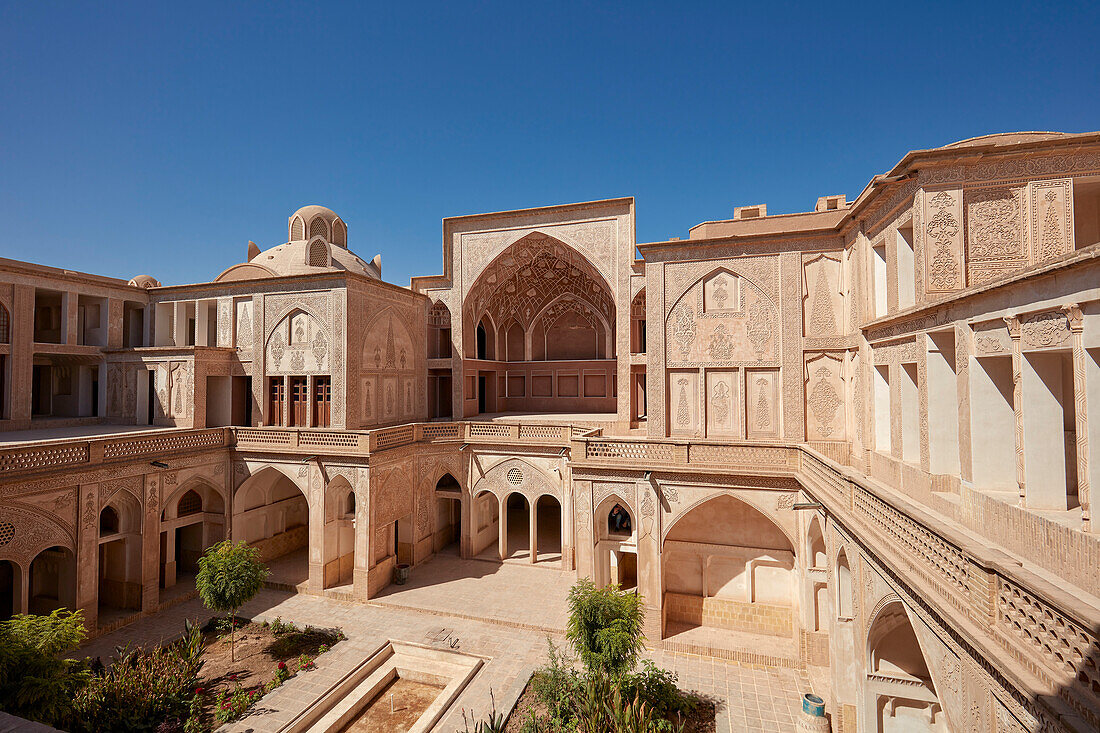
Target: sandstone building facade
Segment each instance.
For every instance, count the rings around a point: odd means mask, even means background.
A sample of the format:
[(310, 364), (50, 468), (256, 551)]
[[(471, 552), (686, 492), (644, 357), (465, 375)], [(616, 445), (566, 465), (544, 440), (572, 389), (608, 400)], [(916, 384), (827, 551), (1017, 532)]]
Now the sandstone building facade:
[(442, 274), (415, 278), (407, 289), (382, 281), (381, 262), (354, 255), (347, 224), (326, 207), (306, 206), (288, 218), (286, 242), (263, 250), (250, 242), (246, 260), (205, 283), (164, 287), (148, 275), (128, 282), (0, 259), (0, 614), (81, 607), (96, 634), (189, 597), (198, 554), (225, 536), (257, 545), (281, 587), (353, 600), (371, 599), (392, 581), (396, 564), (420, 565), (437, 553), (548, 565), (639, 590), (646, 604), (649, 641), (672, 649), (805, 668), (832, 713), (834, 730), (1085, 731), (1100, 727), (1100, 546), (1091, 518), (1091, 490), (1100, 480), (1100, 134), (1009, 133), (909, 153), (855, 197), (822, 196), (811, 212), (768, 216), (765, 204), (735, 207), (732, 219), (699, 223), (685, 239), (637, 244), (631, 198), (444, 219)]

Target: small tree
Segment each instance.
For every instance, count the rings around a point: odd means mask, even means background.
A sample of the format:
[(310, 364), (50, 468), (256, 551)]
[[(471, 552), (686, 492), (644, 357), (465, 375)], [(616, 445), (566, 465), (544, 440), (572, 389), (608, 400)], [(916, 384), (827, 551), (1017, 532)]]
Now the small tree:
[(231, 630), (231, 660), (235, 662), (234, 635), (236, 614), (240, 607), (253, 598), (260, 590), (268, 574), (268, 569), (259, 559), (257, 550), (243, 541), (235, 544), (227, 539), (209, 548), (199, 560), (199, 570), (196, 576), (196, 584), (201, 600), (208, 609), (229, 614)]
[(72, 713), (74, 696), (90, 678), (83, 661), (65, 659), (61, 655), (77, 647), (86, 636), (82, 613), (59, 609), (46, 616), (16, 615), (0, 624), (0, 710), (29, 719), (53, 725), (66, 725)]
[(616, 679), (633, 669), (643, 645), (642, 622), (645, 615), (638, 594), (621, 591), (617, 584), (600, 589), (589, 579), (580, 579), (570, 590), (568, 597), (570, 612), (566, 636), (587, 670), (608, 674)]

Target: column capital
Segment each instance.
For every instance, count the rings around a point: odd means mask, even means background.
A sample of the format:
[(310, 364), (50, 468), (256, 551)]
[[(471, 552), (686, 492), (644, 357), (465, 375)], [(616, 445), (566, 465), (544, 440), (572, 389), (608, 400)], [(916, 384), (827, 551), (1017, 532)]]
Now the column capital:
[(1078, 333), (1083, 331), (1083, 313), (1078, 303), (1071, 303), (1061, 306), (1061, 309), (1066, 315), (1071, 332)]
[(1007, 326), (1010, 337), (1014, 340), (1021, 339), (1021, 322), (1020, 317), (1016, 314), (1011, 314), (1003, 317), (1003, 319)]

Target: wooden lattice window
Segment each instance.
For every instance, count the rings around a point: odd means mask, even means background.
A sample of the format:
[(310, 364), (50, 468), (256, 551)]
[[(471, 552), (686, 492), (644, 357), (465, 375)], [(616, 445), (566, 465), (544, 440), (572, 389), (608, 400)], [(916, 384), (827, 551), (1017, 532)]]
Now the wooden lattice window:
[(322, 217), (318, 216), (311, 221), (309, 229), (309, 238), (320, 236), (327, 239), (328, 233), (327, 225)]
[(304, 231), (304, 224), (301, 218), (295, 216), (291, 222), (290, 237), (290, 241), (298, 241), (305, 238)]
[(0, 303), (0, 343), (10, 343), (10, 316), (9, 312), (5, 306)]
[(202, 512), (202, 499), (194, 490), (190, 490), (180, 498), (177, 508), (177, 516), (182, 517)]

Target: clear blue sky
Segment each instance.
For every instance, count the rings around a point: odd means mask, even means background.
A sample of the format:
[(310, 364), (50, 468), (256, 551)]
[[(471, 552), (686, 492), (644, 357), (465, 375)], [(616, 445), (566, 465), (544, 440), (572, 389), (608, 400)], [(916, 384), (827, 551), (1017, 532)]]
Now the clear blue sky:
[(382, 252), (385, 279), (407, 285), (410, 275), (441, 272), (441, 217), (628, 195), (636, 196), (639, 242), (682, 236), (698, 221), (731, 217), (734, 205), (766, 202), (770, 214), (809, 210), (819, 194), (857, 195), (872, 175), (891, 167), (906, 151), (1000, 130), (1100, 130), (1100, 11), (1093, 3), (959, 3), (853, 4), (716, 4), (415, 3), (64, 3), (0, 0), (0, 255), (124, 278), (147, 272), (169, 284), (209, 280), (244, 257), (249, 238), (264, 248), (285, 241), (287, 216), (304, 203), (327, 204), (349, 223), (349, 245), (366, 259)]

